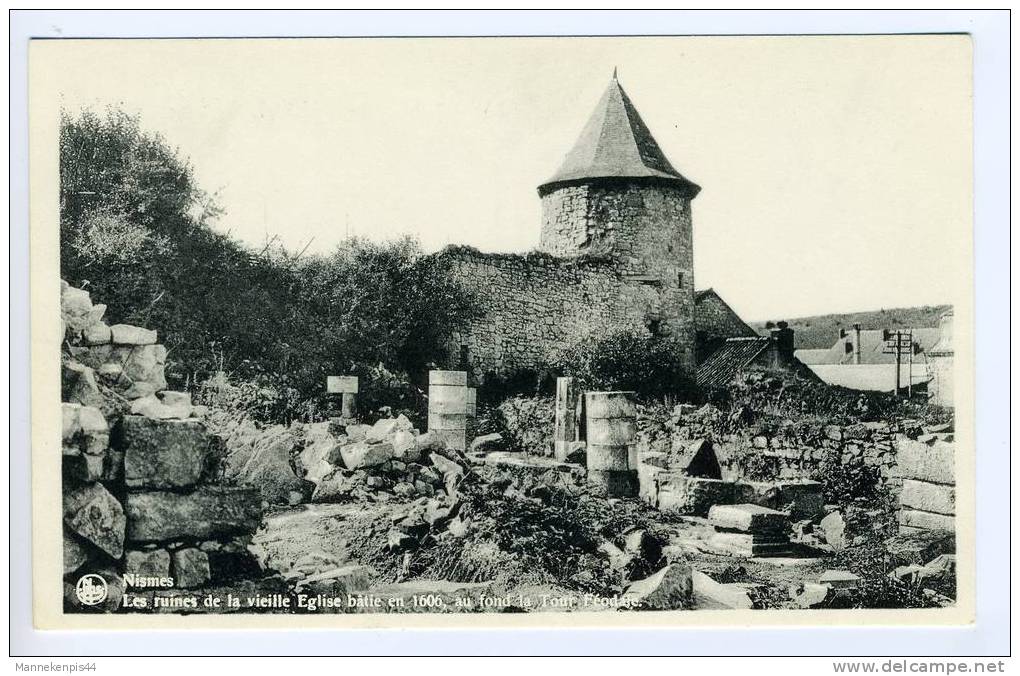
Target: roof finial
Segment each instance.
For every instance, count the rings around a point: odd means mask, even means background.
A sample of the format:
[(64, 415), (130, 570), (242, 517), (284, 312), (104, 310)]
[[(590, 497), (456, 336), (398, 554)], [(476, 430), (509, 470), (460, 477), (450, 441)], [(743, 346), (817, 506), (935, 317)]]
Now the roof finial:
[(615, 65), (614, 68), (612, 75), (612, 78), (615, 82), (617, 79), (617, 68)]

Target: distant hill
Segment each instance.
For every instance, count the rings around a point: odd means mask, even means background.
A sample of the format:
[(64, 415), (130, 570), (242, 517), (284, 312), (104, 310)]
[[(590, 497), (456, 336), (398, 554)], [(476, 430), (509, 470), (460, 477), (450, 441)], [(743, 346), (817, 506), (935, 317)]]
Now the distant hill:
[[(862, 329), (911, 328), (937, 327), (941, 314), (950, 309), (950, 305), (937, 305), (837, 314), (831, 314), (797, 318), (791, 318), (786, 320), (795, 332), (795, 347), (799, 349), (820, 348), (829, 348), (837, 339), (841, 328), (850, 329), (854, 323), (860, 323)], [(750, 326), (760, 333), (766, 332), (766, 322), (751, 322)]]

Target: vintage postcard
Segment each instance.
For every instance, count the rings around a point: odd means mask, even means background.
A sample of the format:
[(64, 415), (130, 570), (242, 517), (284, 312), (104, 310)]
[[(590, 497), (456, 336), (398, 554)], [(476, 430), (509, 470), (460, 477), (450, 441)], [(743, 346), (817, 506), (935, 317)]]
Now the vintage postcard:
[(723, 37), (117, 40), (35, 40), (30, 47), (31, 232), (34, 618), (39, 628), (77, 628), (968, 624), (974, 619), (974, 504), (971, 40), (963, 35)]

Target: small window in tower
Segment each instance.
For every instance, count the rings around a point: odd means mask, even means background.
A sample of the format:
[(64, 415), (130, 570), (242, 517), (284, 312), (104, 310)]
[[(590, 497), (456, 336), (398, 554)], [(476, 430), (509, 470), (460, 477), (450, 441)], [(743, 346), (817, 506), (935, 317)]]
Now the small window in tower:
[(664, 333), (661, 320), (656, 318), (649, 318), (646, 322), (646, 326), (651, 335), (657, 337), (663, 337)]
[(683, 287), (683, 272), (678, 272), (677, 275), (677, 283), (679, 287)]

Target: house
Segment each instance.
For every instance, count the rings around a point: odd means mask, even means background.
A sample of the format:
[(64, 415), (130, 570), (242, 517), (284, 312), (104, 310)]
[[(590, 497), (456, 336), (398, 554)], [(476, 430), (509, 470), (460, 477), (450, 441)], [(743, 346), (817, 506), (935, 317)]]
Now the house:
[[(823, 349), (802, 349), (794, 351), (795, 357), (826, 383), (859, 390), (893, 392), (897, 388), (897, 379), (902, 388), (927, 389), (933, 375), (931, 360), (932, 352), (942, 340), (943, 329), (936, 327), (904, 329), (862, 329), (858, 323), (850, 329), (841, 329), (838, 337), (831, 347)], [(909, 333), (911, 345), (908, 354), (902, 355), (898, 380), (895, 353), (887, 348), (895, 331)]]

